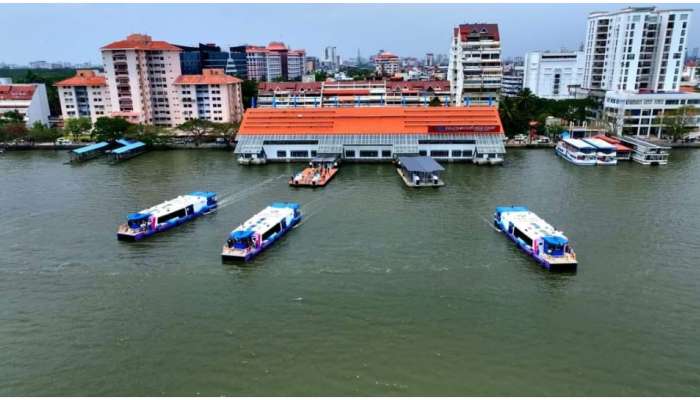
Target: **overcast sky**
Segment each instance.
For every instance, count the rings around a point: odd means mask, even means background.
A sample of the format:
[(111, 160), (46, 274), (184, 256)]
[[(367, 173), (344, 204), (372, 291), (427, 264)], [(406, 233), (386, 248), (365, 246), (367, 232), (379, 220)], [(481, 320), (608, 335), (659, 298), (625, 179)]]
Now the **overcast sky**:
[[(345, 5), (323, 4), (289, 5), (257, 4), (136, 4), (114, 5), (93, 4), (9, 5), (0, 5), (0, 62), (24, 64), (36, 60), (80, 62), (100, 60), (99, 47), (135, 32), (150, 34), (154, 39), (187, 45), (212, 42), (224, 46), (240, 44), (266, 44), (270, 41), (282, 41), (294, 48), (305, 48), (308, 55), (320, 56), (324, 46), (334, 45), (343, 59), (356, 57), (358, 48), (365, 59), (382, 48), (402, 56), (423, 56), (427, 52), (448, 54), (451, 27), (461, 23), (486, 22), (499, 24), (504, 57), (520, 56), (530, 50), (558, 50), (562, 48), (577, 49), (584, 39), (586, 18), (589, 12), (599, 10), (615, 10), (629, 6), (624, 4), (592, 4), (480, 5), (476, 4), (424, 5), (368, 4)], [(690, 8), (694, 10), (689, 35), (689, 49), (700, 47), (700, 6), (696, 4), (662, 4), (661, 8)]]

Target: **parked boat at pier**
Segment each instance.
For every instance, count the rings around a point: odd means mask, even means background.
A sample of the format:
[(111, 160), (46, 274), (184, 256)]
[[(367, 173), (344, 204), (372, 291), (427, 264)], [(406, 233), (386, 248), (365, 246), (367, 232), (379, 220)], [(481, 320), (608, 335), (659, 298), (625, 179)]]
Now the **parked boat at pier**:
[(110, 160), (115, 162), (120, 161), (127, 159), (132, 158), (145, 152), (146, 148), (145, 143), (138, 141), (132, 141), (124, 139), (120, 139), (116, 141), (123, 146), (118, 148), (117, 148), (108, 153)]
[(441, 180), (439, 174), (445, 169), (431, 157), (423, 156), (399, 156), (397, 162), (397, 172), (407, 186), (416, 188), (423, 187), (437, 187), (444, 186), (445, 182)]
[(494, 225), (509, 238), (522, 250), (548, 269), (572, 269), (577, 267), (577, 261), (575, 253), (569, 244), (568, 238), (561, 232), (556, 230), (549, 224), (525, 207), (519, 206), (497, 207), (494, 216)]
[(215, 211), (218, 206), (216, 193), (210, 192), (193, 192), (187, 195), (183, 195), (150, 208), (141, 211), (137, 213), (129, 214), (127, 218), (127, 223), (119, 226), (117, 236), (119, 240), (124, 240), (135, 241), (172, 228), (205, 214)]
[(632, 160), (644, 165), (666, 165), (668, 161), (670, 147), (658, 145), (639, 138), (627, 136), (618, 136), (617, 138), (625, 145), (632, 148)]
[(338, 157), (315, 157), (304, 170), (294, 175), (289, 181), (289, 185), (297, 187), (301, 186), (314, 187), (320, 187), (324, 186), (334, 177), (338, 170)]
[(596, 148), (580, 139), (564, 138), (558, 142), (555, 148), (555, 152), (563, 158), (577, 165), (596, 165), (597, 162), (596, 157)]
[(613, 137), (600, 134), (592, 137), (594, 139), (598, 139), (607, 142), (615, 147), (616, 157), (617, 161), (627, 161), (631, 160), (632, 149), (624, 145), (617, 139)]
[(616, 165), (617, 163), (616, 150), (615, 146), (605, 141), (599, 139), (593, 138), (584, 138), (582, 140), (592, 146), (596, 149), (596, 165)]
[(223, 247), (222, 256), (222, 261), (248, 261), (270, 246), (301, 221), (300, 205), (296, 203), (285, 203), (279, 202), (268, 206), (232, 231)]
[(70, 161), (73, 163), (86, 161), (100, 156), (104, 154), (111, 146), (109, 142), (100, 142), (75, 149), (70, 151)]

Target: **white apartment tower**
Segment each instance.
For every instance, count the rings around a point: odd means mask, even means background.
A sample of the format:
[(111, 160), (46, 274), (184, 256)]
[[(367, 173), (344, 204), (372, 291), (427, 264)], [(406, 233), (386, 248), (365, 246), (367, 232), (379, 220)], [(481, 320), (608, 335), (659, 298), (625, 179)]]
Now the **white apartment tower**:
[(530, 52), (526, 53), (524, 64), (523, 87), (529, 89), (535, 95), (539, 97), (560, 100), (574, 97), (568, 88), (581, 85), (583, 74), (584, 52), (576, 51), (578, 52)]
[(463, 105), (467, 103), (476, 104), (485, 104), (497, 101), (501, 88), (503, 72), (501, 61), (501, 46), (498, 24), (480, 24), (464, 24), (454, 28), (448, 68), (448, 79), (450, 83), (451, 95), (456, 105)]
[(181, 119), (178, 93), (173, 84), (176, 78), (181, 75), (180, 56), (181, 49), (164, 41), (153, 41), (149, 35), (131, 34), (124, 40), (116, 41), (101, 48), (103, 61), (113, 116), (121, 116), (132, 122), (168, 126), (175, 126)]
[(654, 7), (641, 7), (639, 8), (627, 8), (614, 12), (592, 12), (588, 18), (585, 51), (585, 64), (582, 88), (586, 89), (622, 91), (678, 91), (680, 82), (692, 10), (685, 9), (671, 10), (658, 10)]
[(98, 118), (111, 115), (111, 102), (105, 76), (94, 70), (77, 70), (76, 76), (57, 82), (55, 85), (58, 91), (62, 114), (64, 119), (83, 117), (90, 118), (94, 124)]

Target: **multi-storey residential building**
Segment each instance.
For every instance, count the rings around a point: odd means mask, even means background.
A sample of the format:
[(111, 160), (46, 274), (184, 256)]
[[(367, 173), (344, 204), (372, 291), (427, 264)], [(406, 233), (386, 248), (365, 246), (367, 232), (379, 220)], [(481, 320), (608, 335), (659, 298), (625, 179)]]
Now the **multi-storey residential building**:
[(589, 89), (635, 91), (643, 90), (662, 91), (674, 91), (679, 89), (684, 55), (686, 50), (691, 10), (658, 10), (653, 7), (629, 8), (614, 12), (593, 12), (588, 16), (583, 83), (582, 88)]
[(61, 111), (64, 119), (70, 118), (85, 117), (89, 118), (94, 122), (100, 117), (111, 115), (111, 105), (108, 87), (105, 76), (94, 70), (78, 70), (75, 76), (58, 82), (55, 85), (58, 89)]
[(375, 65), (375, 69), (376, 73), (382, 76), (392, 76), (396, 74), (401, 72), (401, 64), (400, 60), (398, 56), (390, 52), (386, 51), (380, 51), (377, 55), (373, 56), (371, 61)]
[(289, 50), (287, 53), (287, 80), (299, 80), (304, 75), (306, 71), (305, 64), (305, 50)]
[(581, 50), (576, 52), (528, 52), (525, 57), (524, 68), (523, 87), (528, 88), (535, 96), (552, 99), (563, 99), (572, 98), (574, 94), (569, 91), (569, 87), (580, 86), (583, 78), (583, 70), (584, 54)]
[(0, 114), (7, 112), (16, 111), (23, 117), (27, 126), (32, 126), (36, 121), (48, 126), (49, 121), (50, 111), (46, 92), (46, 88), (44, 84), (0, 84)]
[(241, 80), (225, 74), (224, 69), (204, 69), (201, 74), (179, 76), (174, 82), (179, 98), (179, 103), (183, 106), (180, 114), (183, 122), (194, 119), (201, 119), (219, 123), (240, 122), (243, 114), (241, 87)]
[(182, 74), (201, 74), (204, 68), (213, 69), (226, 68), (229, 57), (229, 53), (225, 51), (221, 51), (220, 47), (213, 44), (204, 44), (200, 43), (197, 47), (183, 46), (177, 45), (183, 51), (180, 53), (181, 69)]
[(181, 75), (180, 48), (164, 41), (155, 41), (148, 35), (132, 34), (125, 39), (108, 44), (101, 49), (113, 115), (124, 117), (133, 122), (158, 125), (173, 126), (181, 119), (179, 113), (179, 97), (173, 85), (176, 78)]
[(451, 85), (451, 92), (456, 105), (462, 105), (466, 103), (487, 103), (496, 101), (500, 91), (502, 82), (501, 45), (498, 24), (480, 24), (465, 24), (454, 27), (450, 53), (450, 59), (447, 71), (448, 79)]
[[(260, 81), (271, 81), (277, 79), (299, 79), (303, 73), (303, 63), (305, 50), (289, 50), (285, 44), (280, 42), (271, 42), (267, 47), (246, 45), (233, 47), (230, 48), (230, 57), (226, 67), (226, 73), (237, 76), (243, 79), (250, 79)], [(293, 78), (289, 78), (290, 74), (289, 62), (291, 57), (292, 66), (291, 71)]]
[(502, 79), (502, 83), (501, 96), (509, 96), (507, 97), (517, 96), (523, 88), (523, 81), (524, 67), (521, 65), (511, 65), (511, 67), (507, 73), (505, 71)]
[(277, 82), (261, 83), (258, 88), (257, 107), (289, 108), (300, 107), (352, 107), (383, 106), (428, 106), (430, 102), (436, 99), (442, 104), (449, 104), (450, 100), (449, 81), (384, 81), (308, 82)]

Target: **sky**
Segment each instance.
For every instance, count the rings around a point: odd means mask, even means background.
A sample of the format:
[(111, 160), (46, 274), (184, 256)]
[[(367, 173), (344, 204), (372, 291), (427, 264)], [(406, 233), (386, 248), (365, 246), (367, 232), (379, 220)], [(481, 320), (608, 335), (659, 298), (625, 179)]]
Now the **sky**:
[[(200, 42), (226, 46), (244, 44), (264, 45), (272, 41), (282, 41), (291, 47), (306, 49), (307, 55), (320, 56), (325, 46), (335, 46), (343, 59), (355, 58), (359, 49), (363, 59), (381, 49), (403, 56), (424, 57), (425, 53), (448, 54), (452, 27), (462, 23), (486, 22), (499, 24), (504, 58), (522, 56), (528, 51), (543, 50), (578, 49), (585, 35), (586, 18), (589, 12), (621, 9), (633, 4), (433, 4), (122, 4), (0, 4), (0, 62), (22, 64), (37, 60), (98, 63), (100, 59), (99, 47), (137, 32), (149, 34), (155, 39), (183, 45), (195, 45)], [(689, 49), (700, 46), (700, 4), (661, 4), (659, 8), (689, 8), (694, 10), (689, 33)]]

